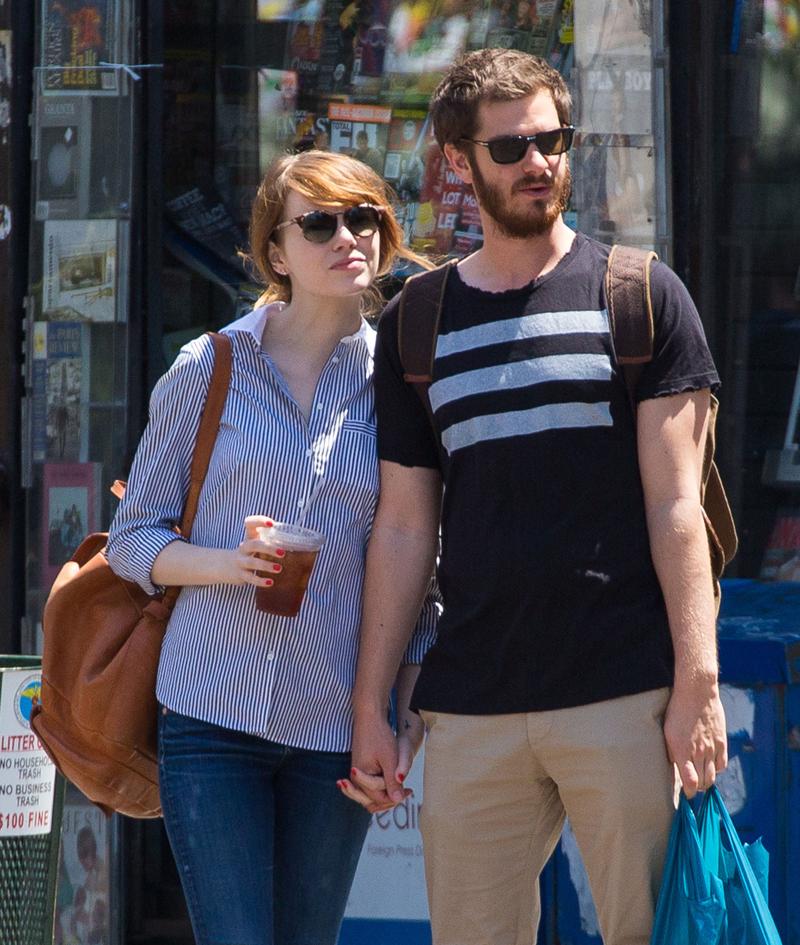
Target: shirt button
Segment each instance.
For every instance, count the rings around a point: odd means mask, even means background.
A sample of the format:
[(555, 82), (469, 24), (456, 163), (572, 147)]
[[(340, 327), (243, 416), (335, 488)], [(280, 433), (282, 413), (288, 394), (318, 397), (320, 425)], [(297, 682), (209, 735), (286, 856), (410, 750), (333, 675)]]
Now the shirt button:
[(317, 411), (321, 411), (323, 409), (323, 405), (321, 403), (317, 405)]
[(307, 457), (311, 457), (313, 454), (313, 450), (312, 448), (308, 448), (305, 453), (305, 454)]
[(334, 364), (338, 363), (339, 359), (339, 357), (338, 356), (334, 356), (332, 359), (332, 363)]
[(299, 499), (297, 505), (298, 503), (298, 507), (301, 508), (304, 506), (304, 501), (303, 499)]

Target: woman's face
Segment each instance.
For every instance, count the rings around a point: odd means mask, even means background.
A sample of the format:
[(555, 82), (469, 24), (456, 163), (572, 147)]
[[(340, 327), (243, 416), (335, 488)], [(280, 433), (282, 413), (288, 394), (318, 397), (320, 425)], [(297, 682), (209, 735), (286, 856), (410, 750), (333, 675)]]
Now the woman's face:
[[(341, 214), (337, 219), (337, 229), (329, 241), (321, 243), (311, 242), (304, 237), (301, 227), (295, 224), (283, 228), (277, 235), (277, 242), (270, 247), (270, 258), (274, 268), (291, 279), (293, 298), (302, 293), (336, 299), (359, 295), (369, 287), (375, 278), (379, 269), (380, 230), (366, 236), (357, 236), (349, 231)], [(312, 202), (295, 191), (290, 189), (281, 222), (287, 221), (309, 212), (319, 210), (334, 213), (348, 209), (348, 205), (337, 207), (323, 206)]]

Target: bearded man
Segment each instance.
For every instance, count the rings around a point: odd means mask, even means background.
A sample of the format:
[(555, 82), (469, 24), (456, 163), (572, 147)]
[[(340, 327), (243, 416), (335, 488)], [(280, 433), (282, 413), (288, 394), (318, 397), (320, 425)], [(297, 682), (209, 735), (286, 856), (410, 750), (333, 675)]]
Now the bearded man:
[(655, 320), (654, 358), (642, 369), (635, 395), (635, 418), (614, 355), (603, 287), (609, 248), (570, 229), (561, 217), (569, 199), (570, 95), (560, 74), (541, 59), (516, 51), (491, 49), (472, 52), (453, 66), (434, 94), (431, 111), (437, 139), (454, 172), (476, 192), (484, 234), (484, 246), (452, 269), (446, 286), (429, 391), (435, 434), (415, 391), (404, 381), (397, 343), (397, 304), (390, 303), (380, 325), (374, 366), (382, 490), (369, 548), (354, 715), (353, 776), (343, 790), (373, 810), (402, 800), (410, 734), (421, 727), (414, 712), (401, 720), (397, 739), (385, 721), (389, 691), (421, 604), (442, 535), (438, 571), (444, 604), (437, 640), (425, 656), (411, 703), (427, 727), (422, 829), (434, 945), (534, 945), (539, 914), (538, 876), (552, 852), (567, 814), (588, 870), (605, 945), (647, 945), (674, 806), (675, 770), (688, 796), (709, 787), (727, 763), (725, 719), (719, 695), (712, 578), (700, 497), (700, 476), (710, 396), (719, 381), (695, 307), (680, 280), (661, 262), (652, 266), (650, 287)]

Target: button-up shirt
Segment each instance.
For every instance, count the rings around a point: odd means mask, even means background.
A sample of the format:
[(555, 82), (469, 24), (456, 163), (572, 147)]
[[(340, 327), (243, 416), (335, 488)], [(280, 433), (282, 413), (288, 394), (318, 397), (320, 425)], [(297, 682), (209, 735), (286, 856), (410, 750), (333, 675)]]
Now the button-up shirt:
[[(375, 332), (367, 323), (338, 343), (321, 372), (307, 420), (260, 341), (271, 306), (256, 309), (223, 330), (232, 341), (232, 377), (221, 423), (190, 538), (198, 546), (234, 550), (244, 538), (244, 517), (262, 514), (279, 521), (296, 521), (303, 512), (303, 524), (326, 535), (298, 617), (289, 618), (256, 611), (253, 585), (187, 585), (181, 590), (164, 639), (157, 680), (157, 699), (175, 712), (296, 747), (333, 751), (349, 750), (351, 734), (350, 694), (354, 680), (366, 548), (378, 497), (379, 483), (372, 377)], [(127, 490), (111, 526), (106, 554), (114, 571), (152, 594), (160, 590), (152, 583), (151, 568), (160, 551), (177, 537), (172, 527), (180, 520), (188, 489), (192, 451), (213, 366), (213, 345), (206, 335), (187, 344), (152, 393), (148, 423), (129, 474)], [(438, 604), (434, 593), (427, 600), (404, 661), (418, 663), (435, 638)]]

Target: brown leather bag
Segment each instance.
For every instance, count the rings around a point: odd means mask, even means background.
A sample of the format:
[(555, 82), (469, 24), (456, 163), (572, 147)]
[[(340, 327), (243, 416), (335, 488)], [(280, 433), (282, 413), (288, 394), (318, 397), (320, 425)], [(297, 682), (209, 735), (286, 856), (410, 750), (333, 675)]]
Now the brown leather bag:
[[(119, 578), (110, 568), (105, 554), (106, 532), (88, 536), (56, 578), (45, 605), (43, 620), (44, 640), (41, 701), (33, 710), (31, 724), (48, 754), (64, 776), (106, 813), (116, 811), (139, 819), (161, 816), (158, 784), (156, 675), (164, 632), (180, 588), (168, 588), (163, 595), (149, 597), (139, 585)], [(214, 369), (194, 448), (189, 489), (180, 528), (181, 536), (189, 538), (228, 391), (231, 368), (231, 343), (226, 336), (211, 334), (215, 350)], [(122, 484), (115, 484), (114, 494), (122, 495)]]

